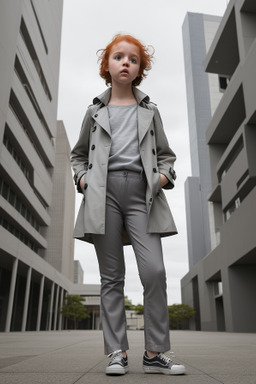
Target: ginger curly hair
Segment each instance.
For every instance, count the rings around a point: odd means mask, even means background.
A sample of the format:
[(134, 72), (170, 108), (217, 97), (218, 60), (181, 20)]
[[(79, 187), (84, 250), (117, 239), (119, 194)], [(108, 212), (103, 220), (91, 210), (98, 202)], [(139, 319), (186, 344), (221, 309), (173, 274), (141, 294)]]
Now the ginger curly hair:
[[(111, 42), (107, 45), (105, 49), (101, 49), (96, 53), (99, 53), (99, 57), (98, 62), (100, 62), (100, 68), (99, 75), (104, 79), (107, 86), (111, 84), (111, 76), (108, 70), (107, 71), (108, 65), (109, 57), (113, 47), (121, 41), (125, 41), (138, 47), (140, 54), (140, 65), (139, 76), (133, 80), (133, 86), (138, 86), (147, 75), (146, 71), (147, 72), (152, 68), (152, 64), (154, 59), (154, 48), (151, 46), (146, 46), (142, 44), (139, 40), (130, 35), (117, 34), (113, 38)], [(152, 53), (150, 52), (152, 49)]]

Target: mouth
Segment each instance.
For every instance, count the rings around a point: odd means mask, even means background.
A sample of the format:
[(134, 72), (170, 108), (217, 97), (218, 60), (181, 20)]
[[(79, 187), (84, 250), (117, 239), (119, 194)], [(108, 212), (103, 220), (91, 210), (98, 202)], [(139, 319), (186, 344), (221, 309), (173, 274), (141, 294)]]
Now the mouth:
[(123, 69), (120, 73), (121, 74), (129, 74), (129, 71), (127, 69)]

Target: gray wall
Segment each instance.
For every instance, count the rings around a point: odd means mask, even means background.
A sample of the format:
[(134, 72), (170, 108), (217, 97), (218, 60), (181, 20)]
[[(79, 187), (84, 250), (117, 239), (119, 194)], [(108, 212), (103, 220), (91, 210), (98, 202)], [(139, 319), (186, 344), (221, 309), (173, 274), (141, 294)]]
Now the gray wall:
[(220, 21), (219, 17), (207, 15), (188, 13), (183, 24), (183, 42), (185, 69), (188, 114), (190, 147), (192, 170), (192, 178), (188, 178), (185, 185), (186, 208), (188, 235), (188, 243), (189, 265), (191, 267), (208, 254), (211, 249), (211, 233), (209, 217), (209, 211), (208, 196), (211, 190), (211, 184), (209, 150), (206, 141), (205, 133), (213, 112), (222, 95), (218, 89), (218, 76), (210, 77), (204, 71), (204, 60), (209, 44), (213, 39)]
[(74, 255), (74, 240), (72, 236), (74, 224), (74, 212), (75, 190), (70, 165), (70, 147), (64, 125), (62, 121), (58, 121), (57, 126), (56, 149), (56, 153), (55, 164), (53, 174), (53, 190), (52, 205), (49, 210), (49, 213), (51, 217), (51, 223), (47, 230), (47, 239), (48, 243), (46, 252), (45, 253), (45, 260), (52, 265), (64, 275), (73, 281)]
[[(256, 157), (255, 153), (256, 139), (255, 129), (256, 123), (256, 6), (254, 1), (248, 0), (231, 0), (223, 17), (215, 37), (205, 60), (206, 71), (220, 76), (226, 76), (229, 80), (222, 98), (206, 130), (206, 137), (210, 155), (210, 168), (212, 187), (209, 197), (213, 210), (213, 228), (219, 239), (208, 255), (192, 267), (187, 275), (181, 280), (183, 303), (191, 302), (191, 296), (200, 314), (200, 324), (198, 328), (207, 331), (256, 332), (255, 286), (256, 262), (256, 239), (255, 235), (256, 221), (256, 175), (255, 171)], [(192, 283), (196, 278), (198, 282), (198, 292), (196, 293)]]

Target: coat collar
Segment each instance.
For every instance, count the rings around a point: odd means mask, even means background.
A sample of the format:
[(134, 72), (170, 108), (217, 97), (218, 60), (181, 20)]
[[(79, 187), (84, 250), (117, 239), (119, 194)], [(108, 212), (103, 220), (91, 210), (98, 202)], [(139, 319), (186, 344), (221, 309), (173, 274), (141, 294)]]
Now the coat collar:
[[(150, 125), (154, 115), (153, 111), (142, 106), (141, 103), (144, 102), (148, 104), (150, 100), (148, 95), (145, 94), (141, 91), (134, 87), (133, 88), (133, 92), (138, 104), (138, 125), (139, 143), (141, 143)], [(98, 103), (104, 104), (97, 111), (97, 112), (93, 117), (111, 137), (111, 131), (109, 123), (108, 112), (106, 107), (110, 98), (111, 94), (111, 88), (108, 88), (105, 92), (93, 99), (93, 104), (100, 104)]]
[[(99, 102), (105, 105), (105, 107), (108, 103), (111, 95), (111, 87), (109, 88), (101, 94), (93, 99), (93, 104), (98, 104)], [(142, 101), (149, 103), (150, 99), (149, 96), (142, 92), (142, 91), (135, 87), (133, 87), (133, 92), (138, 104), (139, 105), (140, 105)]]

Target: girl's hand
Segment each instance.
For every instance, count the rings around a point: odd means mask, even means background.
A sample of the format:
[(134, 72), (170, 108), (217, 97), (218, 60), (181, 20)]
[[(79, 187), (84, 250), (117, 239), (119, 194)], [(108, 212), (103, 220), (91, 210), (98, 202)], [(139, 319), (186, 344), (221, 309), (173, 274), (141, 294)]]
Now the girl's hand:
[(85, 176), (82, 176), (80, 180), (80, 187), (83, 191), (84, 188), (85, 182)]
[(166, 185), (169, 181), (168, 178), (164, 175), (160, 173), (160, 184), (161, 188)]

